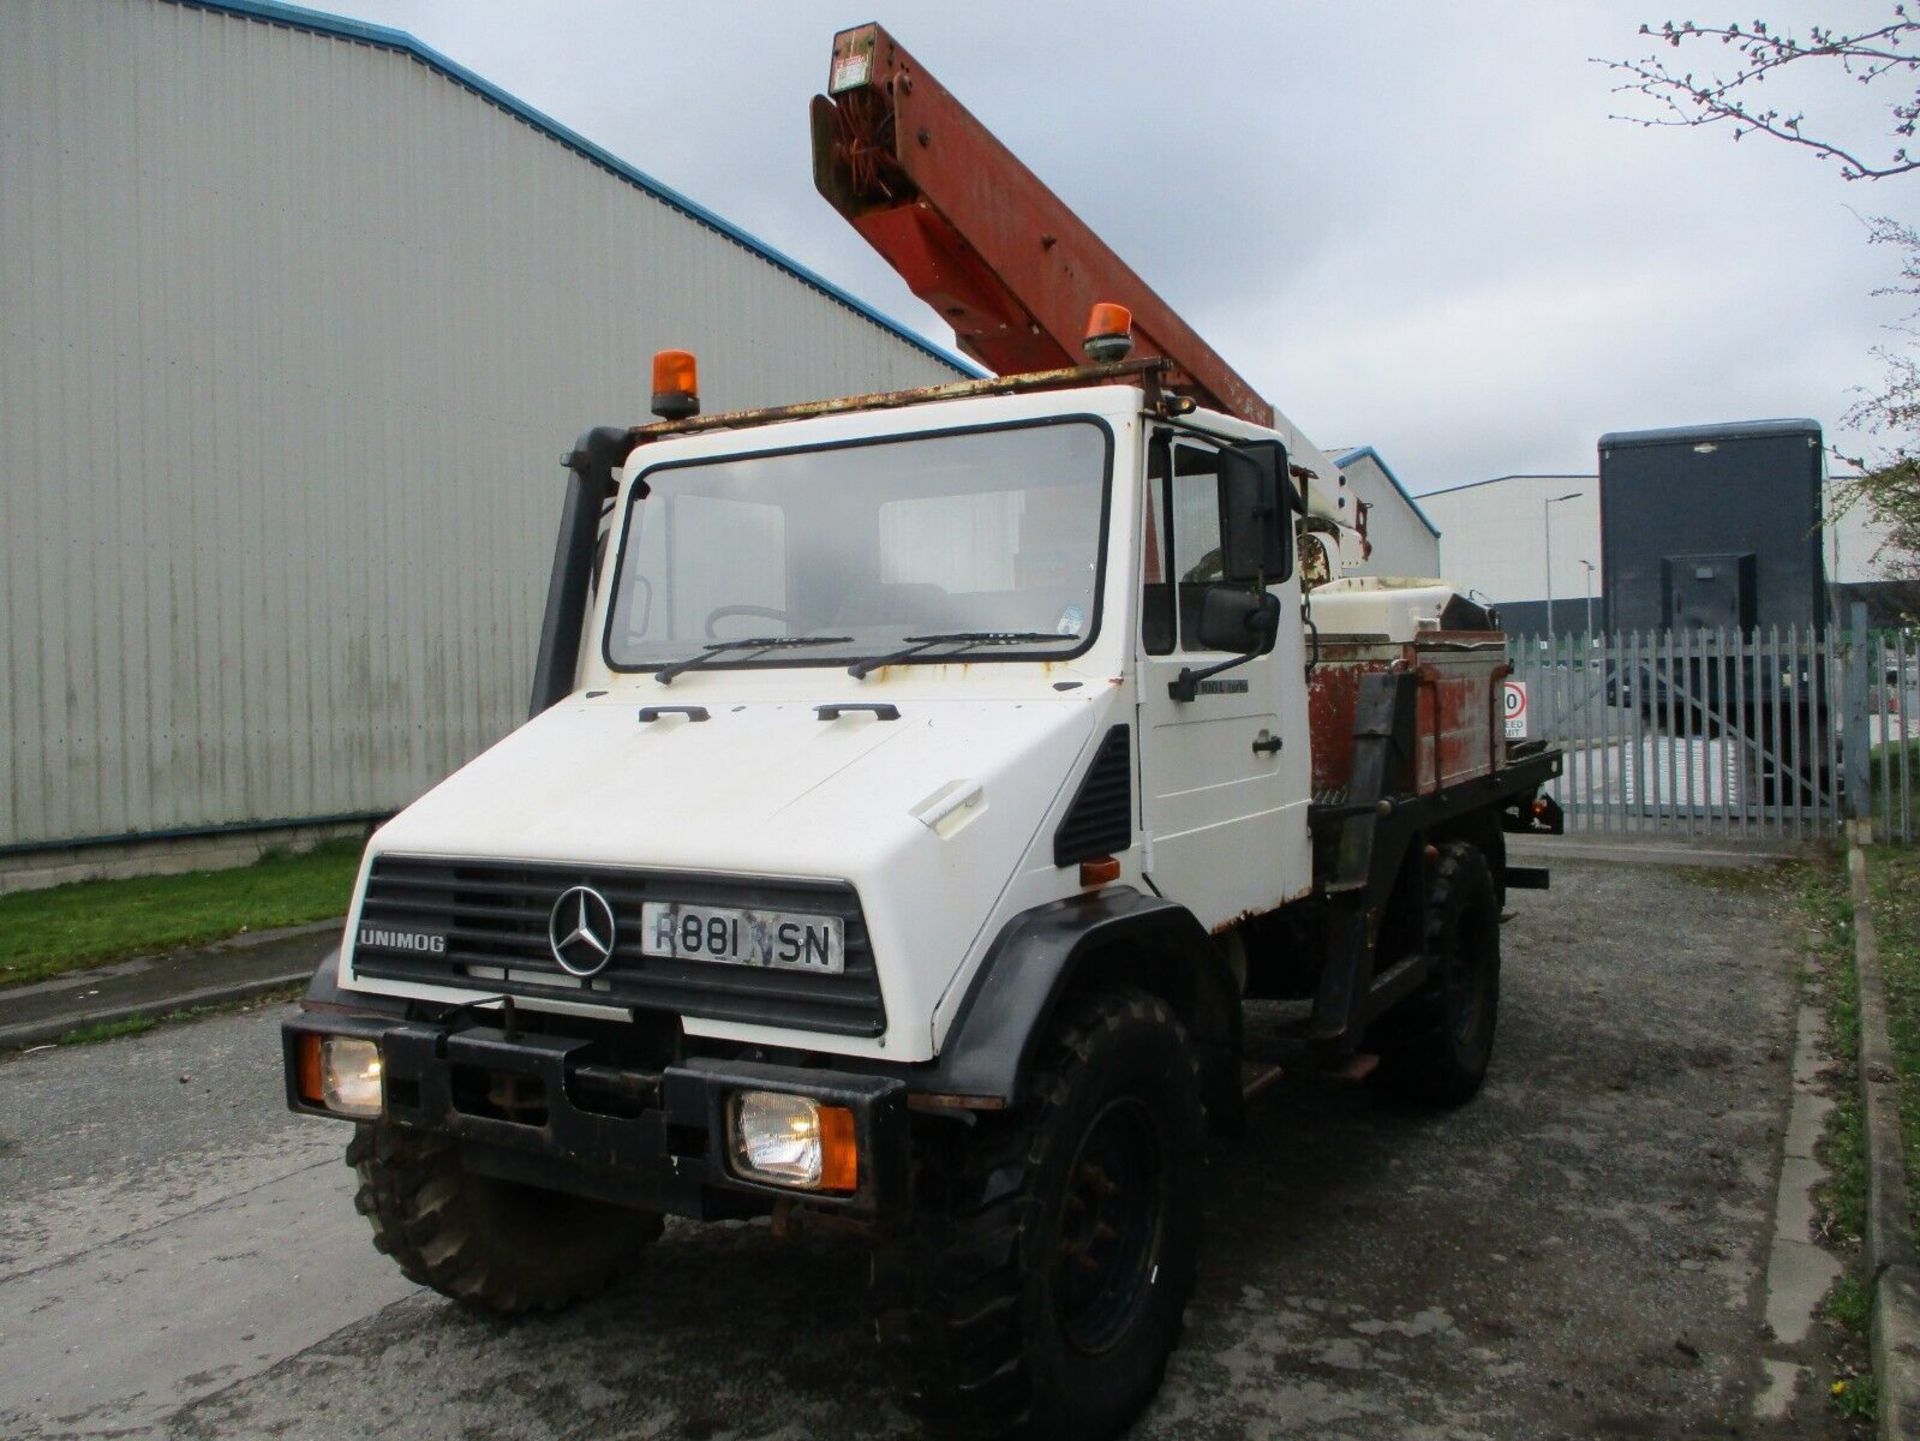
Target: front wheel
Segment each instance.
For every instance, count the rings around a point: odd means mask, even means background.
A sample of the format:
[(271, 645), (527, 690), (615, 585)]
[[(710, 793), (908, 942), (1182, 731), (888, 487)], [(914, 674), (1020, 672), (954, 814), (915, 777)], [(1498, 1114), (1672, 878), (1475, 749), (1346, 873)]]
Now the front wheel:
[(881, 1252), (875, 1278), (882, 1284), (881, 1339), (895, 1348), (909, 1379), (909, 1404), (938, 1432), (965, 1437), (1040, 1436), (1052, 1441), (1093, 1441), (1118, 1434), (1151, 1399), (1159, 1385), (1194, 1283), (1199, 1235), (1197, 1172), (1205, 1119), (1193, 1054), (1186, 1032), (1163, 1000), (1139, 991), (1118, 989), (1075, 1002), (1056, 1030), (1028, 1114), (928, 1136), (921, 1154), (911, 1234)]
[(358, 1126), (345, 1158), (359, 1177), (356, 1206), (373, 1226), (375, 1248), (392, 1257), (407, 1277), (480, 1312), (496, 1315), (555, 1310), (599, 1292), (630, 1268), (641, 1248), (662, 1234), (662, 1216), (465, 1171), (453, 1143), (442, 1137), (370, 1123)]

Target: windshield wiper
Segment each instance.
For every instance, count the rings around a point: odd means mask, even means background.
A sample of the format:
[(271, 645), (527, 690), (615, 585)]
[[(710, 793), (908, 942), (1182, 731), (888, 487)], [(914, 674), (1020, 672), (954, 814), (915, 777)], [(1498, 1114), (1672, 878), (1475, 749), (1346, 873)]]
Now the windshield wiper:
[(848, 666), (847, 673), (857, 679), (862, 679), (873, 671), (906, 659), (939, 645), (954, 644), (964, 649), (980, 646), (1009, 645), (1056, 641), (1081, 640), (1080, 635), (1051, 632), (1006, 632), (974, 631), (903, 637), (909, 643), (905, 648), (885, 656), (863, 659)]
[(654, 672), (655, 680), (664, 685), (670, 685), (673, 679), (684, 672), (701, 667), (727, 653), (748, 650), (758, 654), (770, 650), (852, 642), (851, 636), (786, 636), (746, 638), (709, 644), (699, 655), (665, 666)]

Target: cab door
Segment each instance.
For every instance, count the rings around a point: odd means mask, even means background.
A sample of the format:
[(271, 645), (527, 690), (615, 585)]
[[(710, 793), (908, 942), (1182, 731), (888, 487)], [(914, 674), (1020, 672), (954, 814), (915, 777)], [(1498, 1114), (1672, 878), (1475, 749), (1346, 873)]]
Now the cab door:
[(1150, 439), (1142, 496), (1142, 561), (1137, 658), (1141, 790), (1147, 873), (1162, 894), (1185, 905), (1211, 930), (1250, 912), (1266, 911), (1308, 890), (1312, 873), (1307, 823), (1311, 768), (1306, 714), (1300, 594), (1295, 574), (1268, 587), (1282, 603), (1277, 638), (1267, 652), (1200, 682), (1193, 700), (1175, 700), (1172, 689), (1184, 668), (1198, 670), (1232, 658), (1230, 652), (1203, 649), (1197, 630), (1205, 593), (1223, 582), (1218, 448), (1197, 437), (1163, 428)]

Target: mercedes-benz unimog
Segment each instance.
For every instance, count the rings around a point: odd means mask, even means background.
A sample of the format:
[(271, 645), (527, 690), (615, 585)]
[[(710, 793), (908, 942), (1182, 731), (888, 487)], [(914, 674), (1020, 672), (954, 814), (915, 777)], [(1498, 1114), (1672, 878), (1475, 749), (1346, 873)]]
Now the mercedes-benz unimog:
[[(1495, 1042), (1503, 891), (1545, 877), (1506, 863), (1506, 832), (1553, 829), (1558, 754), (1503, 739), (1504, 640), (1487, 614), (1439, 582), (1340, 577), (1306, 590), (1299, 557), (1332, 571), (1363, 542), (1335, 468), (1207, 350), (1010, 155), (991, 158), (1016, 242), (1071, 281), (1048, 289), (942, 186), (913, 166), (985, 135), (877, 26), (837, 38), (831, 98), (815, 102), (820, 188), (947, 305), (964, 346), (1010, 373), (933, 389), (726, 415), (699, 415), (692, 357), (666, 351), (655, 369), (655, 423), (588, 431), (573, 450), (528, 722), (383, 825), (368, 844), (342, 945), (283, 1034), (289, 1104), (354, 1123), (348, 1154), (376, 1244), (417, 1281), (494, 1314), (561, 1307), (644, 1263), (665, 1217), (828, 1219), (871, 1235), (879, 1336), (928, 1424), (968, 1435), (1110, 1436), (1155, 1393), (1200, 1265), (1199, 1151), (1276, 1071), (1242, 1045), (1243, 1007), (1267, 997), (1289, 1005), (1296, 1054), (1441, 1107), (1479, 1088)], [(1092, 324), (1093, 363), (1040, 370), (1006, 359), (1059, 338), (1089, 286), (1111, 286)]]

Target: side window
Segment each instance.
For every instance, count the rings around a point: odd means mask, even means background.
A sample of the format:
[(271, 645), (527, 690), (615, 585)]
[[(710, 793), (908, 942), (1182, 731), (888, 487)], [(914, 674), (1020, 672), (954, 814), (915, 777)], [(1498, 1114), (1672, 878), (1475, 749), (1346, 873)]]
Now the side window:
[(1146, 482), (1146, 518), (1143, 535), (1142, 647), (1150, 656), (1202, 649), (1197, 640), (1200, 609), (1205, 592), (1223, 578), (1218, 453), (1213, 447), (1161, 433), (1150, 445)]
[(1143, 523), (1142, 647), (1149, 656), (1171, 654), (1175, 643), (1173, 596), (1169, 580), (1171, 563), (1170, 538), (1167, 532), (1166, 477), (1170, 459), (1170, 443), (1164, 433), (1154, 438), (1149, 448)]
[(1219, 507), (1219, 465), (1217, 449), (1177, 439), (1172, 446), (1171, 525), (1175, 543), (1173, 572), (1176, 582), (1180, 650), (1189, 652), (1203, 649), (1197, 638), (1204, 593), (1222, 579), (1222, 534)]
[(1146, 452), (1146, 522), (1140, 545), (1140, 648), (1152, 656), (1164, 656), (1176, 650), (1200, 650), (1200, 600), (1221, 576), (1219, 533), (1219, 453), (1212, 446), (1159, 434)]

